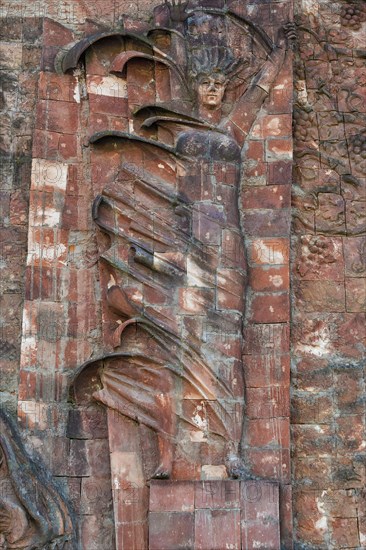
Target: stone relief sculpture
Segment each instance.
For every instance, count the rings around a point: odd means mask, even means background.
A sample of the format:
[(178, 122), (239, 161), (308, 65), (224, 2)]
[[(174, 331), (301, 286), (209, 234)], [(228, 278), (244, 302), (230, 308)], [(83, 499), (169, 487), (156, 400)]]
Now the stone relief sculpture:
[(73, 527), (68, 508), (51, 480), (39, 466), (27, 455), (17, 429), (7, 413), (0, 411), (0, 425), (1, 429), (0, 446), (0, 547), (6, 549), (62, 549), (73, 540)]
[(104, 39), (115, 35), (123, 42), (120, 51), (109, 58), (109, 72), (118, 76), (138, 97), (138, 88), (129, 87), (129, 74), (139, 74), (141, 90), (149, 96), (149, 70), (155, 68), (155, 92), (150, 94), (152, 101), (140, 103), (131, 116), (128, 132), (108, 129), (94, 134), (89, 141), (96, 149), (122, 142), (119, 174), (104, 186), (93, 205), (93, 218), (99, 227), (102, 252), (100, 257), (106, 325), (114, 331), (109, 341), (115, 351), (85, 365), (82, 371), (98, 363), (101, 386), (94, 393), (95, 399), (157, 434), (159, 458), (147, 478), (171, 478), (177, 447), (187, 438), (207, 446), (209, 458), (198, 458), (198, 462), (225, 466), (229, 477), (243, 477), (247, 473), (240, 455), (244, 413), (244, 388), (242, 356), (246, 279), (245, 251), (239, 204), (241, 169), (247, 136), (282, 66), (294, 30), (291, 24), (281, 29), (276, 44), (260, 29), (234, 12), (206, 7), (188, 9), (187, 4), (165, 4), (155, 9), (156, 26), (143, 35), (125, 32), (97, 34), (75, 45), (62, 60), (63, 71), (76, 67), (82, 53), (92, 46), (96, 51)]

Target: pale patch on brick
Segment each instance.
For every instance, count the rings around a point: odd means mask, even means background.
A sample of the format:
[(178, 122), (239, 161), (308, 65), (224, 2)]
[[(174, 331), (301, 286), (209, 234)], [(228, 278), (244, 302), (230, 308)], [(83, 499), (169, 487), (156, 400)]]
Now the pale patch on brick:
[(187, 262), (187, 276), (188, 286), (199, 287), (213, 287), (213, 281), (208, 279), (208, 275), (207, 271), (201, 269), (192, 258), (188, 257)]
[[(320, 499), (318, 498), (316, 499), (318, 511), (322, 514), (323, 514), (321, 518), (315, 522), (315, 528), (321, 532), (327, 532), (328, 530), (328, 523), (326, 515), (325, 516), (326, 512), (324, 508), (324, 502)], [(326, 492), (323, 492), (322, 495), (326, 495)]]
[(202, 479), (212, 480), (217, 479), (227, 479), (228, 477), (227, 471), (225, 465), (216, 465), (218, 466), (210, 465), (203, 465), (202, 468)]
[(42, 226), (51, 227), (59, 227), (60, 217), (61, 213), (53, 208), (46, 208), (42, 211), (37, 208), (30, 212), (30, 224), (34, 227)]
[(28, 252), (27, 261), (27, 265), (32, 265), (32, 261), (42, 259), (48, 261), (53, 261), (58, 259), (64, 256), (68, 248), (63, 243), (53, 244), (42, 243), (36, 242), (32, 242)]
[(47, 418), (47, 414), (48, 404), (46, 403), (27, 400), (25, 401), (20, 401), (18, 408), (18, 417), (22, 422), (26, 424), (29, 429), (36, 429), (43, 430), (47, 429), (48, 423)]
[(32, 161), (31, 184), (31, 189), (43, 189), (46, 187), (50, 187), (59, 190), (65, 190), (66, 188), (68, 171), (68, 166), (66, 163), (62, 163), (55, 161), (50, 161), (43, 159), (36, 158)]
[(269, 278), (270, 282), (276, 287), (280, 287), (283, 283), (283, 279), (280, 275), (276, 275), (274, 276), (270, 275)]
[(281, 249), (281, 246), (274, 242), (260, 240), (256, 240), (253, 244), (254, 245), (255, 255), (254, 261), (260, 261), (260, 263), (264, 264), (279, 265), (286, 264), (287, 260), (286, 255), (287, 249), (286, 251)]
[(304, 353), (308, 353), (315, 356), (320, 357), (328, 355), (332, 352), (328, 330), (325, 328), (324, 330), (320, 330), (316, 332), (312, 335), (312, 341), (311, 345), (299, 343), (297, 346), (297, 351)]
[(76, 103), (80, 103), (80, 91), (79, 84), (78, 82), (75, 86), (73, 94), (73, 97)]
[(113, 473), (113, 486), (117, 489), (122, 488), (121, 479), (136, 484), (136, 486), (143, 486), (143, 473), (139, 466), (139, 460), (136, 452), (127, 452), (113, 451), (111, 454), (111, 469)]
[(194, 443), (199, 443), (207, 441), (207, 438), (204, 432), (202, 431), (190, 431), (189, 438), (190, 436), (190, 441)]
[(126, 81), (120, 78), (113, 75), (108, 76), (87, 76), (87, 90), (89, 94), (105, 96), (119, 98), (127, 98), (127, 85)]

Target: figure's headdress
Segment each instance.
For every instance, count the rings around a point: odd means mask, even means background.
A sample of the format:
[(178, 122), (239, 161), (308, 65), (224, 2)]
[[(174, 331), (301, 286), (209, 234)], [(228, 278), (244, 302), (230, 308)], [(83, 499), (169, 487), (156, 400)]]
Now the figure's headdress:
[(198, 11), (188, 17), (185, 23), (185, 33), (187, 38), (188, 48), (188, 76), (190, 80), (196, 79), (200, 75), (204, 75), (220, 73), (228, 77), (234, 73), (242, 63), (242, 58), (235, 58), (231, 48), (227, 42), (226, 22), (224, 16), (207, 14), (202, 11)]

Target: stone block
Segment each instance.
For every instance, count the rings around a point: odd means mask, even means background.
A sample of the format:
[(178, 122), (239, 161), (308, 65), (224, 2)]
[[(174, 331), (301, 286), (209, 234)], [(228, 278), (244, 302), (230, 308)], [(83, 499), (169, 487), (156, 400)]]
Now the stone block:
[(251, 312), (250, 317), (251, 321), (255, 323), (263, 323), (263, 324), (288, 322), (290, 318), (290, 312), (289, 293), (271, 293), (267, 292), (265, 293), (255, 293), (252, 299), (250, 309)]
[(176, 550), (194, 548), (194, 544), (195, 514), (188, 512), (149, 512), (149, 550)]
[(187, 481), (160, 481), (155, 481), (151, 484), (150, 493), (150, 512), (192, 512), (194, 509), (195, 496), (194, 491), (194, 483)]

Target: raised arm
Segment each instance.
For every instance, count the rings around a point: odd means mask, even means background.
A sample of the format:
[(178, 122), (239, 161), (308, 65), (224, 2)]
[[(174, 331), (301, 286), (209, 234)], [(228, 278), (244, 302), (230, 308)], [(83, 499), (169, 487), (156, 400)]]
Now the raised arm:
[(254, 78), (250, 85), (238, 101), (229, 115), (222, 122), (220, 126), (225, 129), (235, 137), (241, 147), (243, 145), (257, 116), (259, 110), (267, 97), (280, 70), (284, 62), (286, 54), (296, 36), (294, 25), (290, 23), (284, 26), (279, 41), (270, 54), (264, 65), (259, 72)]

